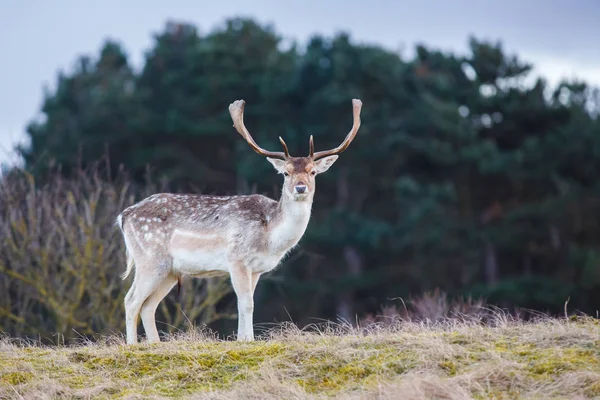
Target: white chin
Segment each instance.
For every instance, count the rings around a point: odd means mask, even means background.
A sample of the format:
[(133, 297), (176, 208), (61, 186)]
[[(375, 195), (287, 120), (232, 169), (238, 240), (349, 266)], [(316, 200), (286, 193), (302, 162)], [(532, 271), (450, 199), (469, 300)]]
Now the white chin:
[(297, 194), (293, 194), (293, 197), (294, 201), (303, 201), (307, 200), (309, 196), (308, 193), (304, 193), (300, 194), (296, 193)]

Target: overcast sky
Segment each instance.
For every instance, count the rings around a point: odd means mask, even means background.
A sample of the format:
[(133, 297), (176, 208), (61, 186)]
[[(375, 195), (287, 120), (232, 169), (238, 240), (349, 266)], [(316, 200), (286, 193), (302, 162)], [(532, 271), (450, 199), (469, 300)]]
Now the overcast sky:
[(58, 69), (69, 70), (79, 54), (96, 56), (103, 41), (108, 38), (116, 39), (124, 46), (133, 65), (138, 67), (142, 64), (144, 51), (151, 46), (152, 33), (161, 31), (168, 19), (192, 22), (203, 32), (211, 30), (226, 18), (236, 16), (253, 17), (261, 23), (272, 23), (279, 34), (304, 42), (312, 33), (331, 35), (341, 30), (349, 32), (356, 41), (379, 44), (393, 50), (404, 48), (408, 51), (418, 42), (446, 50), (465, 51), (469, 34), (482, 39), (502, 40), (505, 49), (534, 64), (538, 73), (555, 82), (562, 77), (577, 77), (600, 86), (600, 0), (506, 0), (502, 1), (470, 0), (423, 0), (419, 1), (381, 0), (362, 1), (352, 0), (252, 0), (201, 1), (197, 0), (160, 1), (156, 0), (105, 0), (94, 2), (67, 0), (0, 0), (0, 150), (0, 162), (11, 159), (10, 151), (18, 141), (24, 140), (25, 124), (39, 113), (44, 85), (54, 87)]

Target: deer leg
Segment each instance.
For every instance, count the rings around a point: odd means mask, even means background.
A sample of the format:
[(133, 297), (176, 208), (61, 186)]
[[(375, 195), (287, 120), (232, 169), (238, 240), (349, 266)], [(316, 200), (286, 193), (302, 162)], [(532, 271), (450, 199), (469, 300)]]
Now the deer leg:
[(131, 288), (125, 298), (126, 323), (127, 339), (127, 344), (133, 344), (137, 343), (137, 325), (141, 309), (144, 303), (160, 285), (165, 278), (165, 275), (140, 274), (137, 269), (135, 278)]
[(237, 297), (238, 313), (238, 330), (237, 341), (254, 341), (253, 326), (253, 284), (252, 273), (241, 262), (237, 262), (232, 265), (230, 273), (232, 285)]
[(144, 302), (141, 309), (141, 317), (148, 342), (149, 343), (158, 343), (160, 340), (155, 321), (155, 316), (156, 310), (159, 304), (174, 286), (178, 279), (173, 276), (169, 275), (163, 279), (156, 288)]
[(137, 343), (137, 325), (139, 313), (142, 304), (138, 302), (136, 296), (136, 282), (135, 278), (129, 290), (124, 299), (126, 316), (126, 336), (128, 344), (133, 344)]
[(261, 273), (254, 272), (253, 274), (252, 272), (252, 294), (254, 297), (254, 293), (259, 279), (261, 275)]

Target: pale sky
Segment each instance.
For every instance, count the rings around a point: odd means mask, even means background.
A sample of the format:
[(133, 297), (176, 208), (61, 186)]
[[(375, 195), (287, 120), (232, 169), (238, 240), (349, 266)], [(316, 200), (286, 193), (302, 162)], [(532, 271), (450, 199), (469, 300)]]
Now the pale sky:
[(44, 86), (54, 87), (58, 70), (70, 70), (78, 55), (87, 54), (96, 57), (104, 39), (117, 39), (128, 53), (130, 61), (136, 68), (142, 64), (144, 52), (151, 47), (153, 33), (162, 31), (167, 20), (180, 20), (193, 23), (203, 32), (209, 31), (229, 17), (240, 16), (255, 18), (259, 23), (272, 23), (280, 35), (304, 42), (311, 34), (320, 33), (330, 36), (341, 30), (349, 32), (355, 41), (379, 44), (392, 50), (405, 49), (408, 55), (417, 42), (445, 50), (465, 51), (470, 34), (482, 39), (501, 40), (506, 50), (535, 65), (535, 73), (545, 76), (553, 84), (563, 77), (577, 77), (600, 87), (600, 0), (506, 0), (502, 1), (470, 0), (423, 0), (419, 1), (385, 0), (358, 1), (354, 0), (252, 0), (203, 1), (179, 0), (170, 2), (154, 0), (106, 0), (94, 2), (67, 0), (0, 0), (0, 158), (0, 162), (16, 160), (9, 152), (17, 142), (25, 140), (26, 123), (39, 114)]

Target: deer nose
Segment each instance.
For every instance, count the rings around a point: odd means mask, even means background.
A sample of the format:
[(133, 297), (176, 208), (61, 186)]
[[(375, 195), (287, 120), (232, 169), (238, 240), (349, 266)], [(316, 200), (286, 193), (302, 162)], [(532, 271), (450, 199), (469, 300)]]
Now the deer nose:
[(307, 188), (306, 186), (302, 184), (299, 184), (295, 186), (295, 189), (296, 193), (300, 194), (305, 193)]

